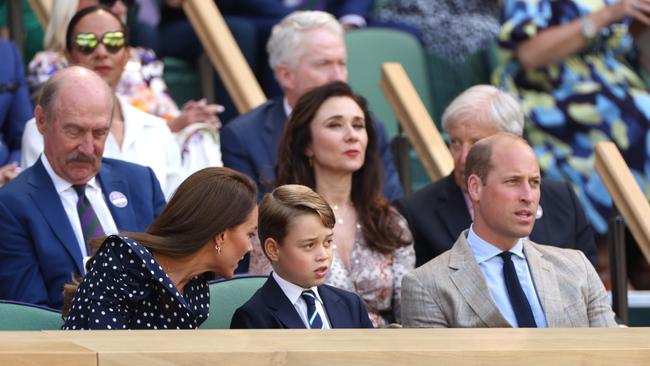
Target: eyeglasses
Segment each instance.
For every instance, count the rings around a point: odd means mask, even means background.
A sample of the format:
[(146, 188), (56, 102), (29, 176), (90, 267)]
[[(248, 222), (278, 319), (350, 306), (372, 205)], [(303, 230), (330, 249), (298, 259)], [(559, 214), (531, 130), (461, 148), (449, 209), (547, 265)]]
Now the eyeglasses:
[[(111, 8), (117, 1), (121, 1), (119, 0), (100, 0), (98, 4)], [(133, 5), (134, 1), (132, 0), (121, 0), (124, 4), (124, 5), (128, 7), (132, 5)]]
[(79, 51), (87, 55), (92, 54), (100, 42), (105, 46), (106, 50), (111, 53), (116, 53), (124, 47), (126, 43), (126, 39), (125, 34), (121, 31), (114, 31), (112, 32), (106, 32), (100, 37), (93, 33), (78, 33), (74, 39), (74, 45)]

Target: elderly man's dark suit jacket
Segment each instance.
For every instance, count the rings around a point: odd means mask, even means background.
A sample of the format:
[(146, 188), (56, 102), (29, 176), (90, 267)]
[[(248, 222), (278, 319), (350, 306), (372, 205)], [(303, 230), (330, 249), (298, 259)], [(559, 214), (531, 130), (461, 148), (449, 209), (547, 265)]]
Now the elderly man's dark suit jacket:
[[(452, 174), (394, 203), (407, 220), (415, 241), (416, 263), (418, 267), (451, 248), (462, 231), (470, 227), (472, 221), (461, 190), (456, 184)], [(544, 214), (536, 222), (529, 239), (537, 243), (581, 250), (595, 267), (597, 256), (594, 235), (576, 195), (567, 183), (542, 179), (540, 205)]]

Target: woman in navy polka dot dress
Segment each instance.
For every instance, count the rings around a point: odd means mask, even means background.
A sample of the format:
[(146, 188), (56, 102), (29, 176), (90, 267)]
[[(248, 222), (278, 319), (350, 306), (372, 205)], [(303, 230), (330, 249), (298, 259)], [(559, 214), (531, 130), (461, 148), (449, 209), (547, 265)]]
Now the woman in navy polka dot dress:
[(195, 329), (208, 318), (210, 301), (207, 281), (215, 273), (226, 278), (232, 277), (240, 259), (251, 249), (251, 241), (257, 230), (256, 186), (248, 177), (227, 168), (207, 168), (193, 174), (181, 184), (162, 213), (144, 233), (126, 233), (122, 236), (109, 236), (87, 264), (88, 271), (79, 285), (71, 284), (66, 286), (65, 324), (62, 329)]

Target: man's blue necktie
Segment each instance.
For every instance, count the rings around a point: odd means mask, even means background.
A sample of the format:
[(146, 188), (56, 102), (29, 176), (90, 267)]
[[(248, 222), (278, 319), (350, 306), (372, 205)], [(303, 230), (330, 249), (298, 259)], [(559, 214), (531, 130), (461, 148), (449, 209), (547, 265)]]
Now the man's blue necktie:
[(512, 252), (506, 251), (499, 254), (499, 255), (503, 260), (503, 273), (507, 290), (511, 304), (517, 320), (518, 326), (521, 328), (536, 328), (537, 326), (529, 303), (519, 281), (512, 259), (511, 260)]

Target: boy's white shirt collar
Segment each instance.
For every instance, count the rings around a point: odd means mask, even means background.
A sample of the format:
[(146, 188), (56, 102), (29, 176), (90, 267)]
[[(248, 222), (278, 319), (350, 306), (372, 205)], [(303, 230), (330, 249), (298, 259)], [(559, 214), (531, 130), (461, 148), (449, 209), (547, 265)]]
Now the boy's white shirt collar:
[(324, 304), (319, 294), (317, 286), (314, 286), (308, 289), (303, 288), (299, 286), (284, 279), (273, 270), (272, 275), (273, 277), (289, 300), (294, 305), (301, 300), (301, 296), (303, 291), (308, 290), (312, 290), (314, 293), (318, 301), (322, 304)]

